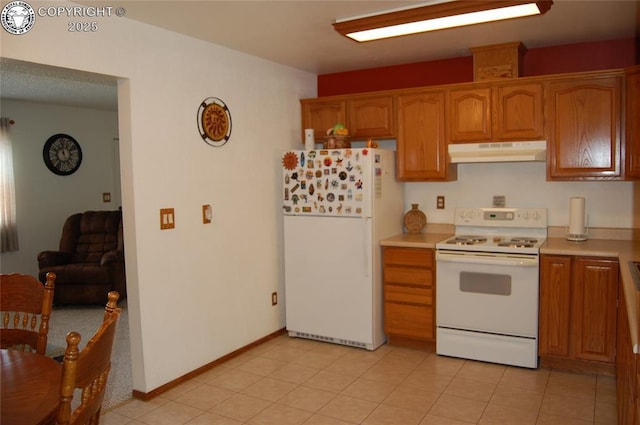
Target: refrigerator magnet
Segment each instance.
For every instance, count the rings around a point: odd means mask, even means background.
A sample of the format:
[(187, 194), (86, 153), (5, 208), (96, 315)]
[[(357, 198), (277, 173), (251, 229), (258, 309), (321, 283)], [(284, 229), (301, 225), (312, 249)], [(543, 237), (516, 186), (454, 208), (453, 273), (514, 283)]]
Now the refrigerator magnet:
[(296, 168), (298, 164), (298, 159), (297, 155), (293, 152), (288, 152), (283, 155), (282, 162), (284, 168), (288, 170), (292, 170)]

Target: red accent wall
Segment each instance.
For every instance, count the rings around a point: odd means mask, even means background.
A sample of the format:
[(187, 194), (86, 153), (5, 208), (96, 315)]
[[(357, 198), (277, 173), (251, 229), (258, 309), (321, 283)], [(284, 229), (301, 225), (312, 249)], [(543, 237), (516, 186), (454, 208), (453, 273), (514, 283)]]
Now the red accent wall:
[[(473, 81), (473, 56), (461, 57), (441, 60), (321, 75), (317, 77), (318, 97), (335, 95), (435, 85), (469, 82)], [(636, 43), (634, 38), (528, 49), (523, 60), (524, 76), (532, 76), (574, 72), (581, 72), (621, 68), (633, 65), (635, 61)]]

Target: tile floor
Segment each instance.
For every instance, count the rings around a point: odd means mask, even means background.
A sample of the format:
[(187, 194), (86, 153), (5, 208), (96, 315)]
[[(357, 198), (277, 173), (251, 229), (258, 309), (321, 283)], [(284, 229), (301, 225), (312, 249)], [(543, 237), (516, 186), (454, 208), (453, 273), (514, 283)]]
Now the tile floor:
[(289, 337), (284, 335), (267, 342), (170, 390), (147, 402), (133, 399), (104, 413), (101, 425), (242, 425), (346, 425), (353, 424), (376, 425), (390, 424), (397, 425), (512, 425), (616, 425), (615, 379), (611, 377), (586, 375), (540, 369), (533, 370), (437, 356), (433, 353), (385, 345), (372, 352), (360, 349)]

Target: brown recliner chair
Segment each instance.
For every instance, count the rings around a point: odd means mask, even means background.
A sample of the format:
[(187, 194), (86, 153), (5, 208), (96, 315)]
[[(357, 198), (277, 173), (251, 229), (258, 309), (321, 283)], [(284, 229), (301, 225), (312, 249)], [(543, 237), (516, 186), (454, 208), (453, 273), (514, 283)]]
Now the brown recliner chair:
[(43, 251), (38, 254), (39, 276), (41, 281), (46, 281), (46, 274), (53, 271), (56, 275), (56, 287), (54, 295), (54, 304), (102, 304), (110, 291), (118, 291), (122, 300), (126, 297), (126, 286), (123, 239), (122, 212), (118, 211), (88, 211), (70, 216), (64, 223), (58, 251)]

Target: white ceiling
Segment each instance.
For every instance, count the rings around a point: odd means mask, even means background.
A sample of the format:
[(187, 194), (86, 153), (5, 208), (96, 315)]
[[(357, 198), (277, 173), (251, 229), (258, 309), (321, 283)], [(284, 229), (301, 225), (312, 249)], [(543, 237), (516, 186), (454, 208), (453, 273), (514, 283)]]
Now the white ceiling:
[[(84, 1), (75, 3), (123, 7), (128, 18), (224, 46), (275, 62), (317, 74), (323, 74), (471, 55), (468, 48), (520, 40), (529, 48), (593, 41), (635, 37), (638, 0), (556, 0), (546, 15), (363, 43), (357, 43), (338, 34), (331, 25), (337, 19), (413, 5), (439, 2), (439, 0), (423, 1), (376, 1), (354, 0), (329, 1), (319, 0), (260, 0), (140, 1)], [(60, 95), (64, 104), (80, 102), (102, 108), (115, 107), (115, 78), (27, 64), (1, 59), (0, 64), (0, 95), (4, 98), (22, 98), (41, 101)]]

